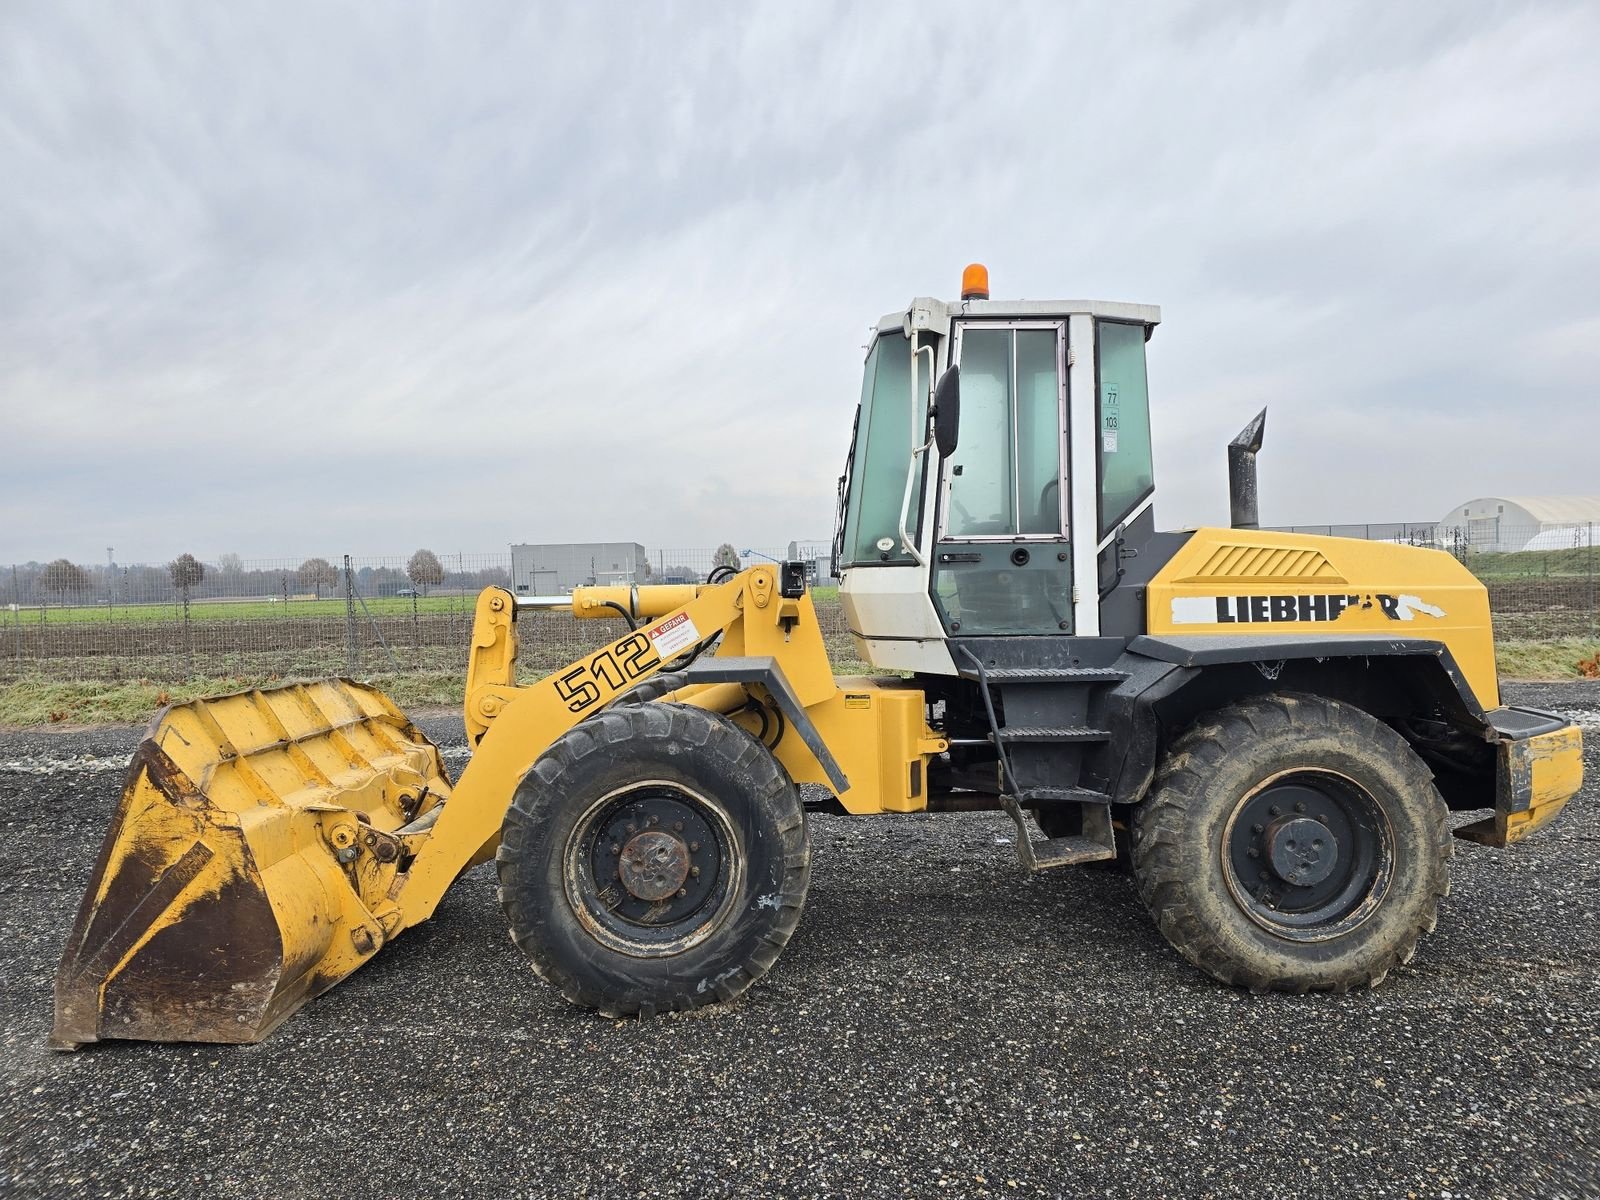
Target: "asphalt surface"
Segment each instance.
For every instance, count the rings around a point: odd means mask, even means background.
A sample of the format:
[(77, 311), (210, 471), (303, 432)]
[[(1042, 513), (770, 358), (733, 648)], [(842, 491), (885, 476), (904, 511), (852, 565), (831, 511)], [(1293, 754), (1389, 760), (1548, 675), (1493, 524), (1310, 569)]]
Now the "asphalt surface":
[[(981, 1196), (1600, 1196), (1600, 787), (1591, 784), (1554, 827), (1505, 852), (1460, 845), (1438, 931), (1379, 990), (1342, 997), (1251, 996), (1211, 984), (1164, 945), (1123, 876), (1080, 870), (1023, 876), (1003, 816), (813, 818), (813, 889), (799, 931), (772, 974), (731, 1009), (615, 1022), (570, 1008), (531, 974), (506, 936), (487, 867), (465, 877), (435, 916), (255, 1048), (110, 1043), (63, 1056), (45, 1050), (54, 969), (138, 731), (0, 733), (0, 1194), (24, 1196)], [(1600, 781), (1600, 684), (1508, 687), (1509, 699), (1575, 713), (1589, 728), (1588, 776)], [(425, 722), (446, 747), (463, 745), (457, 721)]]

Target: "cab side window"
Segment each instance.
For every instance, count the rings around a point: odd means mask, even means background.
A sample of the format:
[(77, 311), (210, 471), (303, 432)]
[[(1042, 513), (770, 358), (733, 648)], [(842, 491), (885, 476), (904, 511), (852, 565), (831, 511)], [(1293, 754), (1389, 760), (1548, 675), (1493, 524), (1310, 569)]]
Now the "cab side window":
[(1100, 536), (1106, 536), (1154, 490), (1145, 353), (1145, 326), (1101, 320), (1097, 322), (1097, 364), (1099, 403), (1098, 451), (1100, 472)]

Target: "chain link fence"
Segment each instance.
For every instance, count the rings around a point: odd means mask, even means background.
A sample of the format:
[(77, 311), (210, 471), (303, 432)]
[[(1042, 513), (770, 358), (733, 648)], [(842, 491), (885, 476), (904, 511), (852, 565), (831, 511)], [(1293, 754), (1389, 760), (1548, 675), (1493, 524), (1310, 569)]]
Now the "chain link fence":
[[(68, 680), (169, 682), (194, 678), (277, 678), (463, 671), (477, 594), (489, 585), (530, 591), (513, 583), (513, 554), (429, 554), (429, 560), (331, 555), (299, 560), (244, 560), (226, 555), (217, 563), (184, 558), (168, 564), (75, 564), (65, 560), (0, 567), (0, 681), (31, 677)], [(533, 678), (615, 639), (613, 622), (577, 619), (567, 612), (528, 612), (519, 620), (520, 667)], [(607, 562), (570, 583), (638, 583), (702, 581), (719, 561), (718, 549), (648, 551), (618, 571)], [(823, 550), (805, 543), (799, 555), (818, 566), (815, 600), (832, 653), (852, 657)], [(719, 560), (747, 566), (765, 560), (781, 561), (789, 549), (723, 549)], [(540, 569), (530, 574), (544, 583), (561, 583)], [(570, 591), (570, 584), (538, 590)]]
[(1455, 524), (1433, 522), (1344, 525), (1307, 525), (1284, 527), (1282, 531), (1385, 542), (1441, 550), (1459, 559), (1487, 588), (1497, 638), (1504, 640), (1547, 640), (1596, 636), (1600, 631), (1600, 547), (1595, 543), (1600, 524), (1518, 524), (1496, 519)]
[[(743, 565), (796, 557), (815, 565), (814, 596), (830, 651), (840, 663), (854, 658), (829, 571), (826, 543), (808, 542), (777, 548), (638, 550), (634, 557), (589, 553), (588, 564), (547, 566), (554, 547), (519, 547), (513, 554), (429, 554), (427, 560), (332, 555), (296, 560), (187, 559), (165, 564), (75, 564), (62, 560), (0, 567), (0, 680), (34, 677), (68, 680), (167, 682), (199, 677), (289, 678), (337, 674), (459, 673), (463, 669), (477, 592), (491, 584), (521, 591), (561, 592), (578, 583), (637, 583), (701, 581), (722, 560)], [(1600, 632), (1600, 552), (1592, 525), (1495, 529), (1492, 543), (1474, 531), (1428, 523), (1292, 526), (1287, 531), (1427, 547), (1454, 554), (1486, 584), (1499, 638), (1540, 640), (1593, 636)], [(565, 612), (526, 613), (519, 624), (522, 670), (534, 678), (612, 640), (617, 631), (609, 621), (578, 620)]]

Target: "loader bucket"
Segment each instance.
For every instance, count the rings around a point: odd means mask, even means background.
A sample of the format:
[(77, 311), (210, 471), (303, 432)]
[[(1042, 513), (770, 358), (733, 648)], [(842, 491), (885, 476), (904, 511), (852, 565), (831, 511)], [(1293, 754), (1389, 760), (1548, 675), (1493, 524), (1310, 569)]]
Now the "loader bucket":
[(450, 785), (438, 751), (380, 691), (346, 680), (327, 680), (180, 704), (160, 713), (134, 755), (121, 799), (80, 908), (58, 973), (53, 1048), (68, 1049), (103, 1038), (244, 1043), (259, 1041), (304, 1003), (349, 975), (401, 929), (401, 916), (388, 895), (448, 797)]

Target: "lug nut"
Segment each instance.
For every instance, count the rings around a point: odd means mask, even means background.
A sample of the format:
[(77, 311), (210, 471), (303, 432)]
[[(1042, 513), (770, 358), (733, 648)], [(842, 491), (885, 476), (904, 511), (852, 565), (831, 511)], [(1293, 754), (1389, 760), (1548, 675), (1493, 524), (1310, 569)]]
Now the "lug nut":
[(680, 888), (676, 893), (676, 897), (682, 898), (686, 896), (686, 889)]
[(610, 853), (614, 855), (620, 853), (620, 844), (613, 842), (610, 846)]
[(692, 866), (690, 869), (690, 875), (697, 878), (700, 874), (700, 867), (696, 866)]
[(673, 828), (675, 832), (681, 832), (684, 827), (684, 822), (680, 820), (674, 823)]
[(700, 843), (696, 842), (689, 842), (689, 850), (692, 852), (697, 852), (700, 848)]
[(1252, 832), (1258, 835), (1264, 833), (1264, 826), (1259, 823), (1252, 825)]
[(1259, 849), (1252, 847), (1248, 850), (1248, 856), (1252, 858), (1257, 858), (1261, 855)]
[(637, 825), (630, 821), (625, 827), (625, 829), (628, 834), (632, 834), (637, 832)]
[(1296, 803), (1295, 808), (1298, 813), (1304, 813), (1308, 810), (1305, 802), (1301, 801)]
[(1269, 814), (1275, 817), (1280, 816), (1282, 811), (1280, 806), (1274, 805), (1269, 808)]

